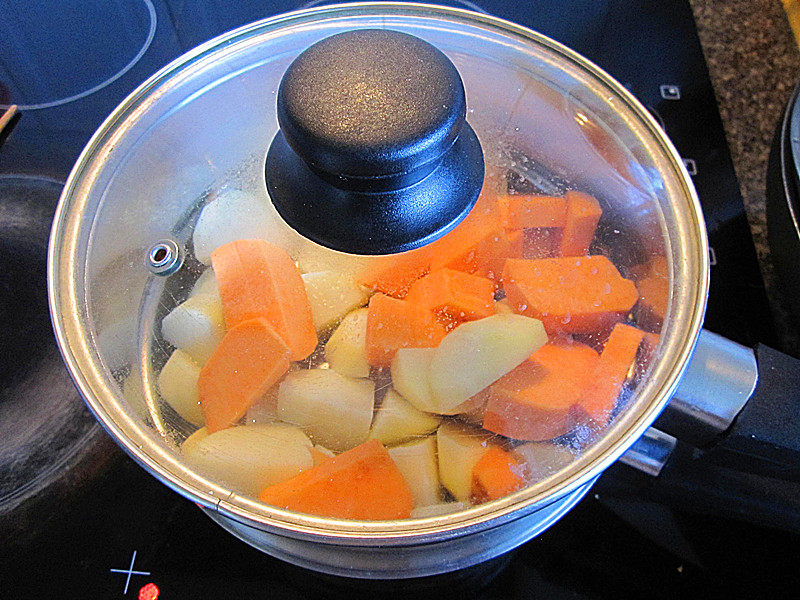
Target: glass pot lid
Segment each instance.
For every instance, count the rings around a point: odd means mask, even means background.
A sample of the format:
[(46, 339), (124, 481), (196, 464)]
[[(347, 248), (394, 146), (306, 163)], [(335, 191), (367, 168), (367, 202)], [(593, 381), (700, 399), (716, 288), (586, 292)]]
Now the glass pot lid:
[[(708, 275), (705, 233), (697, 199), (676, 151), (643, 107), (598, 67), (548, 38), (499, 19), (457, 9), (407, 4), (365, 3), (305, 10), (255, 23), (210, 41), (165, 67), (130, 95), (94, 135), (69, 178), (56, 215), (49, 255), (50, 298), (55, 330), (70, 371), (98, 419), (135, 459), (180, 493), (223, 514), (285, 532), (382, 541), (461, 530), (536, 509), (592, 480), (651, 424), (676, 386), (702, 322)], [(374, 44), (364, 68), (345, 60), (364, 39)], [(396, 247), (413, 249), (387, 253), (385, 242), (403, 237)], [(391, 227), (404, 219), (412, 224), (393, 237)]]

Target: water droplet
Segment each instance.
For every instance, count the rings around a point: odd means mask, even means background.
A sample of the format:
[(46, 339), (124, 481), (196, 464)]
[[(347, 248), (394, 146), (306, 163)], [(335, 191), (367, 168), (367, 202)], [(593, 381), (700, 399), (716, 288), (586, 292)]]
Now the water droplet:
[(610, 294), (611, 292), (611, 285), (608, 283), (606, 283), (604, 287), (604, 294)]
[(580, 266), (581, 264), (581, 260), (579, 259), (578, 258), (575, 262), (575, 266)]
[(591, 274), (596, 275), (598, 273), (598, 269), (596, 267), (592, 267), (591, 271), (590, 272)]
[(568, 324), (571, 320), (571, 315), (567, 314), (562, 317), (561, 322), (563, 324)]
[(523, 304), (519, 306), (520, 311), (525, 311), (527, 308), (527, 304)]

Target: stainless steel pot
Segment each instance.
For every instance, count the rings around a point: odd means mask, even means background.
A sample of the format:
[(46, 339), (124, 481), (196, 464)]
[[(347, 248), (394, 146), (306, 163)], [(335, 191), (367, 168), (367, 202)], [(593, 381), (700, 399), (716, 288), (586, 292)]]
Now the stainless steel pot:
[[(695, 443), (705, 443), (727, 429), (753, 391), (757, 376), (753, 352), (701, 330), (709, 278), (708, 249), (701, 211), (691, 181), (675, 149), (647, 111), (624, 88), (595, 65), (556, 42), (510, 22), (463, 10), (414, 4), (360, 3), (311, 9), (270, 18), (223, 35), (182, 56), (142, 84), (106, 120), (83, 151), (65, 187), (54, 222), (49, 251), (48, 277), (53, 324), (66, 364), (88, 405), (110, 434), (137, 462), (167, 485), (194, 502), (228, 531), (271, 555), (322, 572), (365, 578), (419, 577), (462, 568), (504, 553), (540, 533), (578, 502), (603, 470), (619, 458), (657, 474), (676, 441), (647, 430), (670, 400), (677, 430), (699, 430)], [(155, 325), (190, 287), (199, 266), (186, 252), (199, 208), (220, 189), (233, 186), (267, 198), (263, 169), (266, 152), (278, 129), (273, 103), (285, 69), (300, 52), (321, 39), (348, 29), (401, 30), (430, 42), (450, 58), (462, 77), (467, 96), (467, 119), (480, 140), (488, 168), (498, 165), (540, 179), (544, 190), (565, 181), (600, 198), (610, 224), (597, 237), (616, 262), (630, 267), (659, 255), (668, 264), (668, 303), (653, 361), (635, 379), (626, 404), (606, 430), (567, 467), (505, 498), (447, 515), (399, 521), (350, 521), (299, 514), (268, 506), (203, 475), (187, 463), (176, 448), (189, 432), (184, 424), (163, 414), (155, 387), (155, 373), (164, 359), (164, 346)], [(297, 258), (313, 254), (315, 261), (343, 268), (371, 260), (330, 251), (300, 236), (270, 207), (270, 237)], [(699, 335), (701, 344), (688, 366)]]

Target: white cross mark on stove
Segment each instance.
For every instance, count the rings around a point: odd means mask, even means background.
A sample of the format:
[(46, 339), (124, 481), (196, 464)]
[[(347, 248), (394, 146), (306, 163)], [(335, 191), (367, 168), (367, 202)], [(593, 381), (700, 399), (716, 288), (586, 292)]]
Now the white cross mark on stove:
[(127, 569), (110, 569), (110, 572), (115, 573), (126, 574), (126, 580), (123, 595), (127, 593), (129, 586), (130, 580), (132, 575), (138, 575), (149, 576), (150, 572), (139, 571), (133, 570), (134, 565), (137, 553), (134, 549), (132, 556), (129, 568)]

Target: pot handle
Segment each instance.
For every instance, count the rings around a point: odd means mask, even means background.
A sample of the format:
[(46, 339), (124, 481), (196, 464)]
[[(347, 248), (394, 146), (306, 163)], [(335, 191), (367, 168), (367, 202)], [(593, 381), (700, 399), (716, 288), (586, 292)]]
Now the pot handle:
[(698, 514), (722, 517), (792, 532), (800, 533), (800, 494), (797, 482), (740, 471), (716, 464), (702, 451), (657, 430), (650, 428), (618, 461), (641, 472), (614, 464), (600, 480), (595, 488), (597, 494), (621, 497), (634, 497), (639, 501), (650, 501)]
[(703, 451), (704, 459), (724, 467), (758, 475), (800, 481), (800, 361), (761, 344), (752, 350), (703, 329), (684, 377), (668, 406), (656, 423), (656, 427)]

